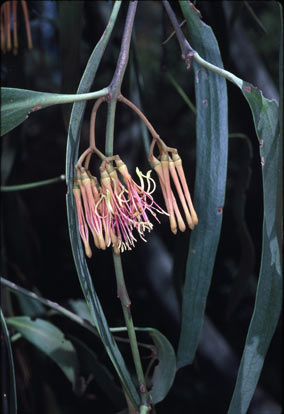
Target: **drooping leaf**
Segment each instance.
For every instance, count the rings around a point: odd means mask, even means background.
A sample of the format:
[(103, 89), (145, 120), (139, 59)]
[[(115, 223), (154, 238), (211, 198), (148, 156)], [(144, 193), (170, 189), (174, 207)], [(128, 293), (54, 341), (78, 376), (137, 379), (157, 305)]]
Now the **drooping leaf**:
[(79, 96), (75, 94), (59, 94), (42, 92), (13, 88), (7, 88), (3, 87), (1, 90), (1, 137), (22, 123), (34, 112), (52, 105), (68, 103), (85, 99), (94, 99), (95, 97), (102, 96), (107, 93), (107, 89), (98, 92), (98, 94), (94, 93), (93, 97), (91, 96)]
[(262, 166), (264, 213), (261, 265), (256, 295), (254, 310), (250, 323), (235, 388), (229, 410), (229, 414), (246, 413), (255, 391), (263, 365), (266, 354), (277, 325), (282, 305), (282, 280), (281, 257), (281, 200), (282, 186), (281, 181), (282, 167), (282, 148), (279, 125), (279, 108), (276, 102), (264, 98), (261, 91), (244, 81), (243, 93), (251, 109), (256, 131), (260, 145), (260, 162)]
[[(74, 175), (74, 166), (78, 156), (78, 151), (80, 140), (80, 132), (86, 104), (84, 101), (73, 105), (70, 121), (67, 144), (66, 161), (66, 179), (68, 187), (68, 191), (66, 199), (67, 203), (67, 211), (69, 232), (73, 255), (80, 283), (94, 323), (101, 339), (110, 358), (129, 397), (137, 407), (139, 404), (139, 397), (118, 347), (109, 330), (107, 322), (98, 297), (95, 291), (90, 273), (89, 272), (81, 242), (77, 221), (75, 202), (72, 194), (72, 190)], [(85, 93), (89, 91), (95, 77), (97, 69), (99, 65), (114, 25), (121, 3), (120, 1), (115, 1), (112, 13), (110, 17), (109, 22), (101, 38), (97, 44), (89, 60), (85, 70), (78, 89), (77, 93)]]
[[(207, 297), (210, 285), (220, 235), (222, 220), (222, 213), (225, 195), (227, 168), (228, 138), (227, 111), (227, 92), (225, 79), (210, 71), (201, 68), (194, 62), (196, 105), (197, 114), (196, 123), (197, 146), (196, 161), (196, 174), (194, 202), (199, 219), (199, 225), (192, 231), (187, 261), (182, 311), (182, 325), (178, 351), (178, 368), (192, 363), (198, 344), (203, 321)], [(189, 33), (191, 46), (205, 59), (216, 66), (223, 67), (217, 42), (211, 28), (201, 21), (197, 13), (193, 11), (188, 2), (180, 1), (181, 9), (186, 20)]]
[(172, 386), (175, 377), (176, 369), (176, 358), (174, 350), (168, 339), (157, 330), (149, 328), (148, 331), (156, 347), (157, 351), (157, 355), (159, 362), (155, 368), (154, 373), (152, 378), (153, 386), (150, 392), (154, 404), (155, 404), (161, 401), (165, 398)]
[(7, 324), (22, 334), (22, 336), (43, 352), (57, 364), (74, 387), (78, 370), (78, 362), (76, 352), (71, 342), (65, 339), (63, 332), (54, 325), (49, 322), (42, 319), (31, 320), (31, 318), (26, 316), (19, 316), (17, 317), (11, 317), (7, 318)]
[(138, 328), (138, 327), (134, 329), (139, 332), (147, 332), (150, 336), (155, 346), (156, 352), (156, 356), (159, 362), (157, 366), (154, 368), (154, 372), (152, 377), (152, 381), (153, 385), (150, 391), (150, 393), (153, 403), (156, 404), (160, 402), (164, 399), (171, 388), (175, 377), (176, 371), (176, 359), (175, 352), (171, 344), (165, 336), (160, 332), (156, 329), (152, 328)]
[[(1, 308), (0, 307), (1, 325), (1, 356), (3, 356), (2, 363), (6, 362), (8, 366), (4, 365), (1, 370), (2, 376), (2, 403), (2, 407), (4, 412), (8, 412), (11, 414), (17, 414), (17, 396), (15, 374), (13, 357), (9, 334), (6, 322)], [(6, 382), (5, 376), (8, 380)]]

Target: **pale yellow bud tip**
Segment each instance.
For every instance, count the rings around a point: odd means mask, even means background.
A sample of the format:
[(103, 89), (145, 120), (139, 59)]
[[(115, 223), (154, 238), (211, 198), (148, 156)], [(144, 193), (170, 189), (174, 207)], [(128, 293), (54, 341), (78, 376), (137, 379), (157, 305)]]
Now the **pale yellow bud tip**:
[(191, 211), (192, 220), (195, 226), (196, 225), (198, 224), (198, 219), (197, 215), (195, 211)]
[(186, 230), (186, 226), (183, 220), (181, 219), (179, 219), (178, 222), (178, 227), (181, 232), (184, 232)]
[(90, 246), (87, 244), (85, 244), (85, 252), (87, 257), (90, 258), (92, 257), (92, 252)]
[(173, 234), (176, 234), (177, 232), (177, 224), (175, 218), (172, 216), (170, 216), (170, 227)]

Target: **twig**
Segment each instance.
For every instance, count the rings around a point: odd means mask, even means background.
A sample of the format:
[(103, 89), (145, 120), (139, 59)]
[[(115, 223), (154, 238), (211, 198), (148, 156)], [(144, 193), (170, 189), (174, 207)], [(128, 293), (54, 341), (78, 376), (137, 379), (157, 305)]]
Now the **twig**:
[(0, 188), (0, 192), (5, 192), (20, 191), (39, 187), (55, 183), (64, 181), (65, 179), (65, 174), (64, 176), (63, 174), (58, 177), (57, 177), (50, 179), (35, 182), (31, 183), (23, 184), (8, 186), (1, 186)]
[[(168, 42), (176, 33), (174, 30), (162, 43), (162, 45), (165, 45), (167, 42), (168, 44)], [(179, 25), (181, 28), (186, 22), (186, 20), (183, 20)]]
[(19, 293), (31, 299), (35, 300), (52, 309), (53, 309), (59, 313), (64, 315), (67, 317), (93, 333), (98, 337), (97, 329), (93, 326), (87, 321), (57, 303), (50, 300), (44, 298), (20, 286), (15, 283), (8, 280), (6, 278), (0, 277), (0, 283), (5, 287), (15, 293)]
[(163, 0), (162, 2), (167, 12), (173, 26), (176, 32), (177, 37), (179, 42), (182, 53), (182, 58), (185, 60), (187, 69), (189, 68), (192, 59), (197, 63), (205, 68), (214, 72), (225, 78), (233, 83), (241, 89), (243, 84), (243, 80), (239, 78), (230, 72), (225, 70), (210, 63), (205, 60), (190, 46), (183, 33), (180, 27), (176, 17), (170, 5), (167, 0)]
[(126, 326), (127, 328), (132, 354), (138, 379), (142, 405), (148, 406), (148, 398), (146, 384), (144, 374), (140, 357), (136, 335), (131, 312), (131, 304), (125, 283), (122, 265), (121, 260), (121, 256), (113, 253), (113, 257), (115, 269), (116, 278), (117, 282), (117, 294), (121, 302), (122, 307)]
[(162, 3), (164, 6), (170, 19), (175, 30), (176, 34), (182, 53), (182, 59), (185, 60), (186, 66), (188, 70), (190, 67), (193, 56), (196, 52), (192, 49), (190, 45), (186, 39), (179, 24), (173, 11), (168, 1), (163, 0)]

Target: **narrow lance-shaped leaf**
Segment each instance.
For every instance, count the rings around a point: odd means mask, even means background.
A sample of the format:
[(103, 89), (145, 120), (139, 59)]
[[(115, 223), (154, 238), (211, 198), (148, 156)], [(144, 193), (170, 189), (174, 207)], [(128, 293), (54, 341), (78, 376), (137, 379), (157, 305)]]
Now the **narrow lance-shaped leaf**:
[[(195, 189), (194, 198), (195, 207), (199, 218), (199, 224), (191, 235), (186, 270), (186, 276), (183, 296), (181, 333), (178, 350), (178, 368), (192, 363), (197, 348), (202, 327), (207, 297), (210, 285), (220, 235), (222, 220), (222, 213), (225, 195), (227, 168), (228, 138), (227, 111), (227, 95), (226, 82), (224, 78), (193, 63), (193, 67), (195, 75), (195, 87), (197, 116), (196, 121), (197, 149)], [(201, 21), (197, 14), (193, 12), (188, 2), (180, 1), (180, 5), (184, 16), (187, 22), (191, 46), (205, 59), (216, 66), (223, 67), (217, 42), (211, 28)]]
[(29, 317), (23, 316), (13, 317), (7, 318), (7, 324), (19, 332), (30, 342), (43, 352), (56, 363), (68, 379), (73, 385), (75, 387), (77, 372), (78, 374), (78, 362), (76, 352), (71, 342), (65, 339), (63, 333), (54, 325), (47, 321), (40, 319), (33, 320)]
[(153, 385), (151, 392), (151, 396), (154, 404), (164, 400), (166, 396), (171, 388), (175, 377), (176, 371), (176, 358), (174, 350), (168, 339), (157, 330), (156, 329), (148, 328), (148, 331), (154, 343), (157, 350), (157, 356), (159, 360), (158, 364), (155, 368), (152, 379)]
[(282, 170), (282, 154), (279, 124), (279, 109), (277, 103), (263, 97), (262, 92), (253, 86), (245, 82), (243, 88), (243, 93), (251, 109), (256, 130), (260, 145), (260, 162), (262, 166), (264, 213), (261, 265), (256, 295), (254, 310), (250, 323), (235, 388), (229, 410), (229, 414), (246, 413), (257, 385), (267, 351), (276, 328), (282, 305), (282, 276), (280, 247), (281, 241), (279, 232), (281, 217), (281, 196), (282, 186), (280, 186)]
[[(281, 137), (283, 133), (282, 110), (279, 111), (277, 103), (263, 97), (262, 92), (252, 85), (240, 80), (243, 94), (248, 102), (252, 113), (255, 127), (260, 146), (260, 160), (262, 167), (264, 203), (264, 214), (261, 267), (258, 282), (255, 305), (247, 336), (235, 389), (229, 410), (230, 414), (246, 412), (248, 408), (256, 387), (263, 365), (265, 357), (279, 318), (282, 300), (281, 235), (281, 223), (282, 201), (280, 192), (282, 188), (282, 168), (283, 164), (282, 153), (282, 142)], [(283, 78), (282, 61), (280, 57), (280, 66), (281, 106), (283, 97)], [(189, 16), (195, 14), (187, 3)], [(279, 51), (282, 56), (283, 50), (282, 44)], [(280, 41), (283, 43), (283, 32)], [(183, 1), (181, 5), (185, 6)]]
[[(154, 349), (155, 355), (152, 355), (152, 357), (156, 357), (159, 361), (157, 365), (155, 366), (152, 378), (152, 386), (149, 392), (150, 393), (153, 404), (156, 404), (162, 401), (166, 396), (171, 388), (174, 381), (175, 376), (176, 372), (176, 359), (175, 352), (171, 344), (165, 336), (160, 332), (156, 329), (152, 328), (143, 328), (135, 327), (135, 331), (140, 332), (147, 332), (150, 336), (154, 344), (155, 350)], [(122, 331), (126, 331), (126, 328), (114, 328), (113, 330), (116, 332)]]
[[(139, 397), (118, 347), (111, 334), (99, 300), (93, 285), (91, 276), (89, 272), (81, 242), (77, 221), (75, 204), (72, 192), (74, 173), (74, 166), (78, 156), (78, 151), (80, 140), (80, 132), (86, 104), (84, 101), (73, 105), (70, 121), (68, 134), (66, 160), (66, 179), (68, 187), (67, 199), (67, 211), (70, 239), (75, 263), (81, 286), (93, 320), (107, 352), (130, 399), (138, 406), (139, 404)], [(95, 78), (96, 72), (106, 47), (117, 17), (121, 2), (116, 0), (106, 29), (100, 40), (96, 46), (89, 60), (78, 89), (77, 93), (84, 93), (88, 92)]]

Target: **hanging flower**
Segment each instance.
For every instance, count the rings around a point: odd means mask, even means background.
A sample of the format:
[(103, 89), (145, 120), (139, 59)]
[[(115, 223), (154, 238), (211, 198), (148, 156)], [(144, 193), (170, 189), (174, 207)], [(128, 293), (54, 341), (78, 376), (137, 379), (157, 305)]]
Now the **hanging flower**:
[[(182, 165), (182, 162), (175, 148), (170, 148), (165, 144), (149, 121), (137, 106), (120, 94), (118, 99), (137, 113), (147, 127), (153, 138), (149, 152), (148, 159), (158, 176), (169, 217), (171, 231), (176, 234), (178, 229), (185, 232), (186, 226), (181, 214), (174, 194), (171, 187), (171, 179), (172, 179), (182, 205), (187, 223), (190, 229), (193, 229), (198, 223), (198, 219), (191, 199)], [(154, 156), (153, 152), (155, 144), (157, 144), (160, 153), (158, 159)], [(172, 154), (172, 159), (169, 155), (170, 151)]]
[[(97, 111), (101, 104), (106, 101), (105, 97), (98, 99), (93, 106), (91, 117), (89, 146), (80, 157), (76, 165), (76, 186), (73, 191), (76, 203), (79, 229), (87, 256), (91, 256), (88, 235), (88, 229), (92, 233), (95, 246), (104, 250), (111, 245), (116, 254), (132, 249), (137, 241), (137, 235), (146, 242), (146, 232), (151, 232), (153, 228), (153, 219), (159, 223), (158, 213), (169, 216), (171, 231), (176, 234), (178, 228), (181, 232), (186, 230), (186, 225), (181, 213), (175, 196), (171, 186), (171, 181), (173, 182), (184, 212), (185, 218), (189, 228), (193, 230), (198, 223), (198, 219), (191, 198), (180, 158), (176, 149), (167, 147), (146, 118), (136, 106), (121, 95), (118, 99), (133, 109), (140, 117), (147, 126), (153, 136), (153, 140), (150, 149), (148, 159), (157, 173), (166, 205), (167, 213), (156, 203), (152, 195), (156, 188), (156, 184), (149, 170), (145, 176), (137, 167), (136, 171), (140, 184), (134, 181), (126, 165), (118, 155), (107, 157), (99, 151), (95, 144), (95, 124)], [(97, 154), (102, 160), (99, 180), (89, 172), (89, 163), (93, 153)], [(153, 153), (155, 144), (157, 144), (160, 154), (157, 159)], [(172, 157), (168, 154), (172, 152)]]
[[(167, 214), (153, 199), (152, 194), (156, 187), (154, 180), (150, 177), (151, 171), (144, 175), (137, 167), (136, 172), (140, 181), (140, 186), (135, 182), (128, 171), (127, 167), (117, 155), (115, 158), (116, 168), (108, 161), (103, 160), (100, 170), (100, 180), (93, 176), (89, 171), (82, 167), (76, 169), (77, 174), (73, 191), (76, 203), (79, 231), (85, 247), (86, 255), (90, 258), (90, 250), (88, 238), (88, 230), (90, 230), (93, 236), (95, 246), (100, 249), (105, 249), (111, 245), (117, 254), (126, 250), (132, 250), (137, 241), (135, 233), (144, 241), (147, 242), (145, 232), (150, 232), (153, 228), (151, 217), (160, 223), (157, 214)], [(124, 185), (121, 181), (118, 172), (123, 179)]]
[(78, 181), (76, 178), (74, 181), (73, 190), (73, 194), (75, 199), (77, 214), (79, 231), (84, 245), (86, 255), (90, 258), (92, 256), (92, 252), (89, 243), (89, 234), (88, 229), (85, 218), (81, 199), (81, 192), (79, 184), (78, 186)]
[[(158, 176), (162, 191), (169, 217), (171, 231), (176, 235), (178, 227), (180, 231), (185, 231), (186, 226), (182, 217), (175, 197), (171, 187), (171, 179), (172, 179), (182, 205), (188, 227), (193, 230), (198, 223), (198, 218), (193, 205), (187, 183), (186, 181), (181, 159), (178, 154), (177, 150), (169, 148), (164, 145), (159, 147), (160, 149), (160, 160), (153, 155), (153, 149), (156, 142), (157, 141), (153, 140), (149, 154), (149, 159)], [(172, 159), (170, 156), (168, 151), (172, 151)]]

